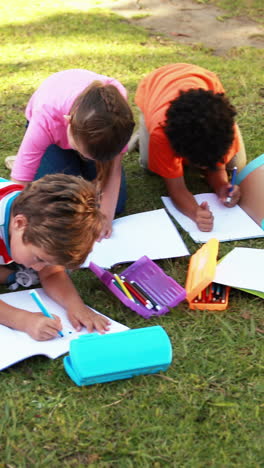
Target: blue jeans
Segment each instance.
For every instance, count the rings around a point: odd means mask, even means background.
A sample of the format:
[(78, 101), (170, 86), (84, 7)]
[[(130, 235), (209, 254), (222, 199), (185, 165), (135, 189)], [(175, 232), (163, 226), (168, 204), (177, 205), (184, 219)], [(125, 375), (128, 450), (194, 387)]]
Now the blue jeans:
[[(91, 181), (96, 178), (96, 166), (93, 160), (83, 160), (75, 150), (65, 150), (54, 144), (48, 147), (41, 160), (40, 165), (33, 180), (37, 180), (45, 175), (49, 174), (62, 173), (72, 175), (81, 176), (87, 180)], [(119, 195), (115, 213), (118, 214), (124, 211), (127, 197), (126, 179), (124, 170), (122, 166), (122, 174)]]

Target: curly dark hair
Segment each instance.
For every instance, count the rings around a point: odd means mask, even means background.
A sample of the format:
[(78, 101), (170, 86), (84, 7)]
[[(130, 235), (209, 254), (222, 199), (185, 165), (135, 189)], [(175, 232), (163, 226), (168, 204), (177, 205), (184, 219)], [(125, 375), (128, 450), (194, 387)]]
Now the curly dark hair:
[(172, 101), (166, 113), (166, 118), (164, 126), (164, 130), (174, 151), (179, 155), (189, 160), (192, 164), (206, 167), (212, 170), (216, 168), (216, 164), (221, 161), (233, 142), (234, 136), (234, 117), (236, 114), (236, 110), (223, 93), (215, 93), (198, 88), (185, 91), (180, 91), (179, 97)]

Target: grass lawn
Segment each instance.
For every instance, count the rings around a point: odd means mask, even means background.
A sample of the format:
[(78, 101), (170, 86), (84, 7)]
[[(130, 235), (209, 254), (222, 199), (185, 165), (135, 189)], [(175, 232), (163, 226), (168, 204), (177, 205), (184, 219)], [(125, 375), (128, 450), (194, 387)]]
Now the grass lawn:
[[(198, 468), (263, 467), (264, 365), (264, 306), (260, 298), (232, 289), (228, 309), (225, 313), (191, 312), (185, 301), (165, 316), (147, 321), (120, 304), (89, 271), (80, 271), (73, 274), (74, 281), (87, 304), (132, 328), (159, 324), (165, 328), (173, 345), (173, 363), (165, 374), (141, 376), (133, 379), (79, 388), (65, 374), (61, 357), (53, 361), (44, 357), (36, 357), (20, 363), (1, 373), (0, 394), (0, 467), (143, 467), (171, 467)], [(1, 176), (8, 177), (8, 172), (4, 167), (4, 157), (16, 153), (24, 132), (24, 109), (28, 99), (37, 86), (51, 73), (68, 68), (86, 68), (118, 78), (128, 89), (130, 102), (137, 116), (133, 98), (137, 84), (146, 73), (159, 66), (176, 61), (192, 62), (215, 71), (220, 77), (238, 112), (238, 121), (243, 133), (249, 161), (263, 153), (263, 50), (233, 49), (224, 57), (215, 56), (207, 48), (178, 45), (161, 36), (152, 35), (107, 11), (89, 8), (89, 2), (82, 0), (33, 1), (10, 0), (1, 3), (0, 12), (1, 75), (0, 150)], [(125, 158), (129, 196), (125, 215), (163, 207), (160, 198), (165, 192), (161, 179), (143, 173), (137, 164), (138, 155), (134, 153)], [(168, 273), (184, 286), (189, 257), (157, 262)], [(219, 258), (237, 246), (264, 247), (263, 238), (220, 244)], [(207, 187), (201, 179), (188, 177), (193, 193), (206, 191)], [(199, 247), (186, 234), (182, 234), (191, 254)]]
[(225, 18), (236, 16), (240, 16), (247, 17), (256, 21), (263, 24), (264, 19), (263, 16), (263, 4), (262, 0), (231, 0), (233, 1), (227, 0), (194, 0), (198, 3), (213, 4), (227, 11)]

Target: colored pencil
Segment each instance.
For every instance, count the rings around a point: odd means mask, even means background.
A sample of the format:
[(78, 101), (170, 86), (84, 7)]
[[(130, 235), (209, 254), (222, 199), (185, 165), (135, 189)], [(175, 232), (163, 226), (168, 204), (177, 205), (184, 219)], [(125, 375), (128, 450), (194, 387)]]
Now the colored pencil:
[(224, 303), (226, 302), (226, 286), (222, 286), (221, 302)]
[(134, 298), (133, 297), (126, 287), (125, 286), (123, 282), (119, 276), (118, 274), (114, 274), (114, 276), (117, 282), (120, 286), (122, 289), (124, 293), (128, 298), (134, 302), (135, 302)]
[(146, 292), (136, 281), (132, 280), (131, 279), (130, 283), (134, 288), (138, 290), (139, 293), (143, 295), (146, 299), (147, 300), (151, 303), (156, 310), (159, 310), (163, 307), (157, 303), (149, 294), (149, 293)]
[(152, 304), (141, 295), (131, 284), (126, 281), (124, 281), (124, 285), (125, 285), (132, 295), (134, 295), (137, 300), (142, 303), (145, 307), (149, 309), (153, 308), (153, 304)]

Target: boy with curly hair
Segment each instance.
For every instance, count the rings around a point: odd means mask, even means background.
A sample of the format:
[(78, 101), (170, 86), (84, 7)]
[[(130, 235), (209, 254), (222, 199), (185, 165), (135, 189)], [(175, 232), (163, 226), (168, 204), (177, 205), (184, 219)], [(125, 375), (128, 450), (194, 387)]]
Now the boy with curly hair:
[[(96, 188), (93, 184), (80, 177), (62, 174), (53, 174), (44, 177), (24, 187), (1, 178), (0, 181), (0, 283), (5, 284), (12, 273), (12, 262), (35, 270), (39, 275), (40, 282), (48, 295), (65, 309), (71, 324), (79, 331), (83, 325), (91, 332), (94, 328), (103, 334), (109, 327), (109, 321), (104, 317), (94, 312), (84, 304), (67, 273), (65, 268), (73, 269), (79, 267), (83, 263), (93, 247), (94, 242), (100, 237), (104, 222), (104, 215), (100, 212), (97, 200)], [(11, 306), (0, 300), (0, 323), (4, 325), (27, 333), (36, 340), (46, 340), (54, 338), (62, 327), (59, 317), (53, 319), (45, 317), (42, 313), (33, 313), (21, 308)]]
[(161, 176), (164, 180), (169, 194), (176, 207), (195, 222), (201, 231), (211, 231), (213, 227), (213, 216), (206, 201), (199, 206), (185, 184), (184, 177), (184, 165), (189, 164), (199, 168), (205, 170), (209, 184), (223, 203), (227, 206), (232, 207), (239, 201), (240, 196), (239, 187), (235, 186), (230, 194), (231, 187), (226, 170), (227, 163), (230, 168), (237, 166), (239, 170), (246, 165), (246, 154), (242, 138), (238, 126), (234, 120), (236, 112), (226, 96), (223, 86), (218, 78), (214, 73), (195, 65), (183, 63), (177, 63), (164, 66), (153, 71), (140, 82), (136, 92), (135, 101), (141, 112), (140, 120), (139, 137), (140, 162), (143, 167)]

